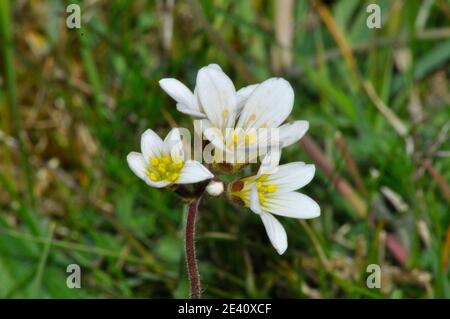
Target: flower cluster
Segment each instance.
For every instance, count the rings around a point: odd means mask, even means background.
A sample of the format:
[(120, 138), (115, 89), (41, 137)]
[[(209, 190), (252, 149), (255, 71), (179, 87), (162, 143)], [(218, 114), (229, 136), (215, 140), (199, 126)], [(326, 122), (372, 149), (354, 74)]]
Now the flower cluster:
[(315, 166), (299, 162), (279, 165), (282, 149), (298, 141), (306, 132), (309, 126), (307, 121), (296, 121), (284, 124), (292, 110), (294, 102), (294, 93), (290, 84), (282, 78), (271, 78), (259, 84), (253, 84), (236, 91), (233, 83), (217, 64), (212, 64), (198, 70), (196, 85), (193, 92), (178, 80), (171, 78), (162, 79), (159, 83), (162, 89), (176, 101), (176, 106), (179, 111), (194, 117), (200, 124), (201, 134), (207, 139), (214, 150), (214, 160), (207, 168), (199, 162), (185, 157), (181, 137), (178, 129), (172, 129), (163, 142), (150, 128), (143, 134), (141, 140), (141, 153), (131, 152), (127, 158), (128, 164), (134, 173), (149, 185), (155, 187), (171, 187), (175, 184), (188, 184), (213, 179), (206, 188), (206, 192), (214, 196), (220, 195), (224, 189), (223, 182), (218, 180), (217, 173), (237, 173), (250, 163), (257, 162), (258, 157), (262, 159), (256, 175), (243, 177), (234, 181), (227, 186), (228, 199), (249, 208), (261, 218), (271, 242), (279, 254), (283, 254), (287, 247), (287, 237), (284, 228), (273, 215), (297, 218), (313, 218), (320, 215), (320, 208), (316, 202), (309, 197), (295, 191), (309, 183), (315, 174)]

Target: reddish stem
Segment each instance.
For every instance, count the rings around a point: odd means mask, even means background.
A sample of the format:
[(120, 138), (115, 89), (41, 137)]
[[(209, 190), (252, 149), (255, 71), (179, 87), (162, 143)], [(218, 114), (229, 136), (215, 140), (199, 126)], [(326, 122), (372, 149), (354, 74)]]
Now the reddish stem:
[(198, 209), (199, 204), (201, 200), (202, 196), (200, 196), (194, 199), (189, 203), (188, 208), (188, 212), (186, 224), (185, 243), (185, 251), (187, 266), (188, 275), (190, 283), (190, 299), (197, 299), (201, 298), (201, 294), (200, 275), (198, 270), (198, 266), (196, 257), (195, 246), (195, 229), (196, 217)]

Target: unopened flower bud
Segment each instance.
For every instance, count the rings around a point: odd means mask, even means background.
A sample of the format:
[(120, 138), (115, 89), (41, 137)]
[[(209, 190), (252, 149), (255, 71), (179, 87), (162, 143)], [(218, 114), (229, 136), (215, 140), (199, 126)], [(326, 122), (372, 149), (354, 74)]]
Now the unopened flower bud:
[(213, 180), (207, 185), (206, 190), (207, 193), (212, 196), (218, 196), (222, 194), (224, 190), (224, 183), (221, 181), (215, 181)]

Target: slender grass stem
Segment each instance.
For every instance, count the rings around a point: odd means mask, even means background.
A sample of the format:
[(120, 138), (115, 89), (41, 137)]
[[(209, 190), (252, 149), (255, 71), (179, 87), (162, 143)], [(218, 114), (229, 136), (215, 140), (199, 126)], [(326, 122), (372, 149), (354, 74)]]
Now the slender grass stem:
[[(35, 203), (33, 188), (31, 168), (27, 151), (25, 147), (22, 127), (21, 122), (20, 110), (17, 101), (17, 96), (15, 82), (15, 75), (14, 58), (12, 34), (11, 21), (11, 10), (9, 0), (0, 0), (0, 31), (2, 38), (2, 44), (1, 48), (3, 57), (4, 69), (4, 74), (6, 82), (6, 90), (8, 101), (10, 105), (13, 124), (13, 129), (16, 136), (20, 157), (21, 166), (26, 178), (27, 199), (29, 207), (33, 208)], [(32, 227), (36, 234), (38, 230)]]
[[(107, 257), (125, 261), (131, 264), (136, 265), (141, 265), (151, 267), (155, 265), (151, 263), (146, 259), (141, 257), (131, 256), (123, 256), (118, 252), (102, 248), (89, 246), (82, 244), (74, 243), (66, 241), (54, 239), (52, 241), (52, 247), (60, 249), (69, 253), (73, 251), (79, 252), (81, 253), (90, 254), (103, 257)], [(43, 245), (47, 244), (47, 238), (43, 237), (39, 237), (6, 229), (0, 227), (0, 236), (7, 236), (16, 239), (35, 243)]]
[(201, 195), (194, 199), (189, 203), (188, 207), (188, 211), (186, 224), (185, 241), (185, 251), (187, 266), (188, 275), (190, 283), (190, 299), (197, 299), (201, 298), (201, 293), (200, 274), (199, 274), (195, 248), (195, 230), (196, 216), (198, 211), (198, 207), (202, 197)]
[(32, 286), (32, 290), (33, 294), (32, 295), (37, 298), (39, 297), (41, 288), (46, 265), (48, 261), (50, 251), (53, 237), (55, 228), (55, 224), (51, 224), (49, 233), (45, 243), (44, 246), (38, 265)]

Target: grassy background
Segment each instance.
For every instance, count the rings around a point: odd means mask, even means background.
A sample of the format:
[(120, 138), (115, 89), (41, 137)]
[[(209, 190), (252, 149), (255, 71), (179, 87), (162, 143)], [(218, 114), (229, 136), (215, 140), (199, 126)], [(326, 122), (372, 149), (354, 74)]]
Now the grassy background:
[[(288, 232), (289, 248), (281, 258), (270, 245), (260, 220), (248, 210), (237, 208), (222, 199), (206, 198), (201, 207), (197, 245), (205, 297), (378, 298), (450, 298), (449, 258), (450, 250), (450, 162), (449, 155), (450, 103), (450, 2), (445, 0), (405, 1), (328, 1), (323, 7), (320, 2), (296, 1), (292, 10), (286, 9), (286, 3), (267, 0), (176, 1), (173, 7), (170, 1), (81, 1), (82, 29), (66, 29), (66, 5), (75, 1), (0, 1), (1, 36), (0, 93), (0, 297), (36, 297), (40, 298), (107, 297), (187, 297), (188, 289), (183, 252), (184, 208), (173, 194), (149, 188), (130, 172), (125, 159), (127, 152), (139, 149), (140, 134), (150, 126), (163, 136), (175, 125), (191, 128), (191, 120), (175, 110), (174, 102), (157, 86), (162, 77), (176, 77), (193, 88), (197, 69), (209, 63), (219, 63), (239, 88), (278, 74), (290, 80), (296, 95), (292, 119), (307, 119), (310, 123), (309, 136), (316, 144), (293, 145), (283, 153), (283, 161), (301, 160), (318, 164), (317, 177), (303, 190), (321, 205), (322, 217), (306, 222), (286, 218), (280, 219)], [(382, 29), (366, 28), (366, 6), (373, 2), (382, 6)], [(82, 289), (66, 288), (67, 264), (78, 263), (82, 269)], [(366, 288), (367, 265), (372, 263), (382, 266), (382, 289)], [(289, 18), (276, 19), (285, 10)]]

